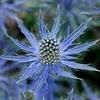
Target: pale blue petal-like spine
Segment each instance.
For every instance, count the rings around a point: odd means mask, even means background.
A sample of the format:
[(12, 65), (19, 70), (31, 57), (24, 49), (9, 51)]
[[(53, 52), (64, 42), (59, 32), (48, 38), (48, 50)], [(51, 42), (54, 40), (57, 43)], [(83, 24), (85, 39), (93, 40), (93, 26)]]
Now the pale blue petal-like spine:
[(46, 37), (48, 34), (44, 20), (40, 9), (39, 23), (39, 28), (40, 34), (42, 39)]
[(22, 72), (20, 78), (19, 76), (19, 80), (18, 83), (28, 78), (34, 76), (32, 75), (38, 72), (38, 70), (42, 69), (41, 68), (40, 64), (35, 61), (36, 62), (34, 62), (29, 66), (27, 67), (29, 68), (27, 68)]
[(24, 34), (31, 45), (32, 47), (36, 49), (37, 45), (36, 46), (37, 42), (37, 41), (34, 35), (26, 29), (26, 28), (23, 24), (22, 20), (16, 16), (12, 16), (13, 19), (16, 20), (16, 21), (18, 25), (18, 26), (23, 34)]
[(87, 27), (88, 23), (90, 22), (91, 18), (89, 19), (84, 22), (76, 29), (74, 30), (76, 31), (74, 31), (67, 37), (63, 40), (61, 44), (64, 48), (63, 47), (63, 51), (67, 49), (79, 36), (83, 34), (83, 32)]
[(100, 99), (96, 94), (96, 93), (92, 91), (91, 87), (86, 84), (85, 81), (82, 81), (82, 85), (84, 89), (86, 96), (89, 100), (100, 100)]
[(44, 84), (46, 83), (48, 76), (48, 66), (45, 66), (45, 68), (41, 75), (36, 83), (35, 87), (35, 91), (39, 91)]
[(99, 40), (95, 40), (97, 41), (93, 41), (91, 42), (78, 45), (67, 50), (66, 50), (65, 54), (67, 55), (71, 55), (80, 53), (87, 50), (89, 48), (96, 44)]
[(55, 71), (58, 75), (59, 76), (61, 76), (69, 78), (77, 79), (82, 80), (80, 79), (72, 74), (72, 73), (65, 71), (62, 69), (58, 67), (57, 68), (56, 66)]
[(31, 56), (9, 56), (1, 55), (0, 58), (6, 60), (19, 62), (31, 62), (36, 60), (36, 58)]
[(62, 60), (61, 62), (63, 62), (61, 63), (71, 68), (83, 70), (93, 71), (97, 71), (100, 72), (100, 71), (93, 67), (90, 67), (90, 66), (86, 64), (82, 64), (71, 61)]
[(52, 34), (49, 36), (53, 36), (51, 37), (56, 38), (58, 31), (59, 33), (61, 22), (60, 24), (61, 18), (61, 14), (59, 4), (56, 12), (56, 16), (54, 20), (53, 26), (50, 34)]

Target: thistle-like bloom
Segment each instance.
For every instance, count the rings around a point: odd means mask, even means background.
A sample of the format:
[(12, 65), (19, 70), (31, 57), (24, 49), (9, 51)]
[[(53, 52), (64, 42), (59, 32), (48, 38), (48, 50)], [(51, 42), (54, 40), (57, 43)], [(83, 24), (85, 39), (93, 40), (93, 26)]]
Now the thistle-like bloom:
[(23, 23), (18, 17), (14, 16), (12, 18), (17, 21), (18, 26), (23, 34), (24, 34), (27, 40), (29, 41), (30, 45), (27, 45), (18, 40), (11, 37), (6, 33), (5, 34), (20, 48), (26, 52), (26, 55), (16, 56), (3, 56), (5, 55), (0, 56), (0, 58), (7, 60), (16, 61), (22, 63), (30, 63), (30, 64), (23, 72), (20, 78), (19, 77), (19, 82), (24, 80), (30, 77), (37, 78), (37, 80), (35, 86), (34, 86), (36, 90), (39, 90), (46, 82), (49, 76), (51, 77), (58, 76), (66, 77), (70, 78), (79, 79), (70, 72), (65, 71), (66, 68), (69, 67), (75, 69), (87, 70), (94, 71), (98, 71), (98, 70), (86, 64), (80, 64), (74, 61), (77, 58), (73, 56), (79, 54), (84, 51), (85, 51), (89, 48), (97, 43), (99, 41), (95, 41), (87, 43), (76, 45), (78, 44), (73, 43), (76, 39), (82, 35), (84, 30), (88, 27), (87, 26), (91, 19), (89, 19), (84, 22), (76, 29), (71, 33), (69, 34), (64, 38), (63, 38), (57, 34), (60, 30), (60, 15), (59, 6), (58, 9), (56, 13), (56, 17), (55, 17), (53, 26), (51, 32), (48, 31), (42, 17), (42, 15), (39, 19), (39, 24), (40, 38), (38, 39), (36, 39), (34, 35), (26, 29), (26, 28), (23, 24)]
[(0, 0), (0, 27), (5, 24), (6, 20), (9, 15), (14, 14), (21, 12), (22, 14), (22, 11), (26, 11), (28, 7), (27, 5), (26, 7), (26, 3), (30, 2), (30, 0), (26, 1), (26, 0), (21, 1), (17, 0), (13, 0), (15, 1), (12, 3), (8, 3), (7, 0)]
[[(19, 96), (20, 98), (18, 87), (15, 80), (10, 76), (7, 75), (7, 71), (11, 70), (10, 69), (10, 63), (8, 66), (5, 61), (0, 59), (0, 94), (2, 93), (2, 95), (0, 95), (0, 96), (0, 100), (19, 100)], [(8, 67), (9, 65), (9, 69)]]
[(64, 11), (64, 15), (66, 15), (67, 21), (66, 22), (69, 27), (70, 25), (70, 27), (72, 31), (76, 28), (77, 28), (78, 25), (87, 19), (87, 17), (79, 13), (81, 13), (81, 12), (85, 14), (86, 15), (87, 14), (88, 15), (93, 14), (91, 15), (98, 14), (100, 11), (99, 10), (91, 11), (90, 10), (97, 7), (95, 6), (98, 4), (100, 4), (100, 0), (57, 0), (59, 4), (60, 5), (61, 5), (65, 12)]
[(33, 100), (33, 98), (36, 100), (40, 100), (41, 97), (41, 100), (45, 100), (43, 99), (48, 100), (55, 100), (54, 93), (58, 92), (59, 90), (60, 92), (60, 88), (62, 87), (60, 87), (56, 84), (55, 83), (52, 79), (50, 80), (49, 78), (47, 84), (42, 87), (39, 91), (35, 92), (33, 90), (34, 84), (35, 82), (36, 81), (30, 78), (29, 78), (19, 84), (19, 86), (23, 94), (23, 97), (27, 99), (26, 100), (30, 98), (32, 98), (32, 100)]
[[(67, 23), (67, 27), (70, 26), (71, 31), (73, 31), (84, 20), (83, 17), (79, 14), (80, 13), (80, 8), (82, 6), (82, 3), (79, 1), (78, 0), (58, 0), (59, 5), (61, 5), (62, 8), (64, 8), (64, 15), (66, 16), (67, 20), (66, 23)], [(80, 5), (78, 5), (80, 3)], [(80, 5), (81, 5), (81, 6)], [(77, 8), (76, 7), (77, 7)], [(81, 20), (80, 20), (81, 19)]]
[[(3, 95), (2, 97), (0, 96), (1, 99), (3, 97), (3, 98), (7, 98), (5, 100), (11, 100), (12, 99), (12, 100), (16, 100), (16, 99), (19, 100), (19, 97), (20, 95), (19, 94), (18, 88), (16, 84), (16, 81), (11, 78), (7, 76), (4, 76), (4, 75), (0, 75), (0, 93), (2, 93)], [(1, 73), (0, 73), (1, 74)], [(2, 99), (1, 100), (2, 100)], [(3, 99), (4, 100), (4, 99)]]

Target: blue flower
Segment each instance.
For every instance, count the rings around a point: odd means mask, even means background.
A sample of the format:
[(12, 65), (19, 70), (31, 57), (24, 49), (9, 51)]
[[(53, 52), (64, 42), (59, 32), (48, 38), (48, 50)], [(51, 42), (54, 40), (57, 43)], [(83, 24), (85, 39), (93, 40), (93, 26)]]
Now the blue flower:
[(83, 10), (83, 2), (81, 0), (77, 1), (79, 0), (58, 0), (59, 5), (63, 8), (64, 16), (66, 16), (66, 21), (67, 25), (66, 23), (67, 27), (69, 26), (71, 30), (72, 31), (79, 26), (79, 24), (83, 22), (83, 20), (84, 22), (86, 18), (81, 15), (80, 12), (81, 11)]
[(11, 15), (12, 14), (18, 14), (16, 13), (21, 12), (22, 14), (22, 12), (27, 10), (28, 6), (24, 5), (29, 2), (30, 2), (30, 0), (26, 1), (27, 0), (20, 1), (16, 0), (12, 3), (8, 3), (7, 1), (3, 0), (1, 0), (0, 3), (0, 27), (5, 24), (7, 17)]
[[(19, 64), (8, 63), (7, 61), (0, 59), (0, 100), (12, 100), (10, 99), (17, 100), (15, 99), (19, 100), (19, 94), (18, 87), (15, 80), (12, 78), (11, 73), (11, 72), (15, 71), (16, 67), (17, 68), (19, 67), (17, 65)], [(0, 45), (0, 49), (3, 49), (3, 54), (6, 48), (7, 51), (7, 49), (9, 46), (9, 44), (8, 46), (4, 40), (4, 36), (3, 31), (4, 33), (3, 28), (5, 26), (1, 26), (3, 27), (0, 27), (0, 36), (1, 34), (0, 40), (2, 45)]]
[(59, 92), (59, 90), (60, 92), (62, 87), (57, 84), (56, 84), (54, 80), (51, 80), (53, 79), (49, 77), (46, 84), (42, 86), (42, 88), (38, 91), (35, 93), (35, 98), (36, 100), (40, 100), (41, 97), (41, 100), (56, 100), (57, 97), (53, 95)]
[(66, 20), (67, 26), (70, 26), (72, 32), (76, 27), (77, 29), (77, 26), (80, 26), (78, 25), (87, 19), (87, 16), (82, 15), (81, 12), (84, 13), (86, 13), (88, 16), (88, 13), (91, 13), (93, 16), (93, 14), (94, 13), (98, 13), (100, 11), (97, 11), (92, 13), (92, 12), (93, 11), (90, 12), (88, 11), (96, 7), (97, 6), (95, 5), (100, 3), (100, 0), (94, 0), (96, 1), (92, 0), (58, 0), (59, 6), (60, 4), (63, 9), (64, 9), (63, 13), (64, 11), (64, 15), (66, 15)]
[[(70, 26), (71, 31), (72, 31), (77, 27), (79, 23), (82, 23), (80, 22), (84, 20), (83, 19), (79, 13), (80, 13), (80, 5), (79, 7), (78, 2), (81, 2), (79, 0), (77, 3), (77, 0), (58, 0), (59, 5), (64, 9), (63, 12), (64, 12), (64, 16), (66, 16), (66, 21), (67, 25), (66, 23), (67, 27)], [(80, 3), (80, 4), (81, 4), (82, 3)], [(77, 7), (77, 8), (76, 9), (76, 7)], [(80, 19), (81, 19), (81, 20), (80, 21)]]
[(43, 20), (42, 16), (40, 16), (39, 21), (39, 27), (40, 35), (40, 39), (36, 39), (36, 37), (30, 32), (29, 32), (23, 24), (23, 22), (18, 17), (14, 16), (12, 18), (17, 21), (18, 26), (23, 34), (24, 34), (27, 40), (29, 41), (30, 45), (26, 45), (26, 44), (16, 39), (9, 36), (5, 30), (6, 37), (7, 35), (18, 47), (26, 52), (26, 55), (14, 56), (9, 56), (1, 55), (0, 58), (7, 60), (14, 61), (22, 63), (30, 63), (30, 64), (22, 73), (21, 77), (19, 78), (19, 82), (24, 80), (30, 77), (37, 77), (38, 81), (37, 79), (35, 86), (35, 90), (39, 90), (46, 82), (49, 76), (53, 78), (55, 76), (61, 77), (59, 76), (65, 77), (77, 79), (79, 79), (70, 72), (65, 71), (65, 68), (69, 68), (85, 70), (94, 71), (98, 71), (97, 69), (89, 66), (90, 65), (84, 64), (80, 64), (76, 62), (75, 63), (76, 58), (75, 55), (79, 54), (84, 51), (85, 51), (89, 48), (97, 43), (99, 41), (93, 41), (88, 43), (80, 44), (79, 45), (74, 43), (75, 40), (82, 35), (91, 19), (89, 19), (84, 22), (77, 28), (71, 33), (67, 35), (64, 39), (60, 36), (57, 34), (60, 30), (60, 25), (61, 27), (60, 20), (60, 14), (59, 7), (58, 7), (51, 32), (49, 31), (48, 30)]
[(41, 100), (45, 100), (43, 99), (47, 100), (51, 99), (49, 100), (55, 100), (54, 93), (58, 92), (59, 91), (61, 87), (60, 87), (56, 84), (55, 83), (52, 79), (49, 78), (49, 79), (46, 85), (43, 85), (41, 89), (38, 91), (37, 92), (33, 91), (34, 83), (35, 85), (35, 80), (31, 78), (29, 78), (19, 84), (19, 86), (23, 94), (24, 98), (28, 99), (29, 98), (35, 98), (35, 100), (40, 100), (41, 97)]
[(13, 100), (17, 100), (15, 99), (19, 100), (19, 93), (18, 88), (16, 84), (16, 81), (11, 78), (8, 77), (3, 75), (0, 75), (0, 92), (1, 92), (5, 95), (2, 97), (7, 98), (4, 100), (11, 100), (11, 97)]
[(26, 100), (33, 100), (34, 98), (34, 93), (33, 89), (34, 81), (30, 78), (27, 79), (21, 83), (19, 85), (20, 91), (22, 95), (22, 98)]
[[(18, 87), (15, 80), (9, 75), (7, 75), (8, 68), (10, 71), (10, 63), (9, 65), (9, 69), (8, 66), (6, 63), (6, 61), (0, 59), (0, 94), (2, 93), (3, 95), (2, 96), (0, 95), (0, 99), (3, 100), (12, 100), (10, 99), (15, 100), (19, 100), (20, 96)], [(1, 99), (2, 98), (4, 99)]]

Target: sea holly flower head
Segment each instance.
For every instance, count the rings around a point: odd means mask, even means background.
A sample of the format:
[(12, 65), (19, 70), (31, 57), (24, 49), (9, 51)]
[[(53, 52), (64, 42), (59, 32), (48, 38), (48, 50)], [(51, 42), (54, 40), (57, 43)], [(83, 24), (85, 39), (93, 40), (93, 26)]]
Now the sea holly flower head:
[(47, 37), (41, 41), (40, 46), (40, 55), (41, 63), (48, 64), (46, 65), (51, 64), (59, 63), (59, 47), (56, 39)]
[(20, 48), (26, 52), (26, 55), (16, 56), (9, 56), (1, 55), (0, 58), (7, 60), (16, 61), (22, 63), (30, 63), (30, 64), (22, 73), (21, 77), (20, 77), (18, 82), (20, 82), (30, 77), (37, 78), (36, 85), (35, 83), (34, 87), (37, 92), (46, 82), (49, 76), (53, 78), (53, 77), (57, 75), (59, 78), (59, 76), (77, 79), (79, 79), (70, 72), (66, 71), (65, 72), (65, 68), (69, 67), (71, 68), (85, 70), (94, 71), (98, 71), (97, 69), (89, 66), (90, 65), (84, 64), (80, 64), (76, 62), (75, 63), (76, 58), (74, 55), (80, 54), (81, 52), (85, 51), (89, 48), (97, 43), (99, 41), (94, 41), (87, 43), (76, 45), (78, 44), (73, 43), (76, 39), (82, 35), (91, 19), (89, 19), (84, 22), (77, 28), (71, 33), (67, 35), (64, 39), (60, 39), (63, 37), (57, 35), (59, 34), (61, 24), (60, 19), (61, 14), (60, 13), (60, 8), (58, 7), (54, 21), (53, 28), (52, 26), (51, 32), (49, 31), (48, 30), (46, 26), (42, 16), (39, 17), (39, 28), (41, 39), (37, 40), (33, 33), (29, 32), (25, 26), (23, 24), (22, 20), (16, 16), (12, 16), (13, 19), (17, 22), (18, 26), (23, 34), (24, 34), (27, 40), (29, 41), (30, 45), (28, 45), (14, 38), (13, 38), (7, 34), (6, 29), (5, 30), (5, 35), (9, 38)]

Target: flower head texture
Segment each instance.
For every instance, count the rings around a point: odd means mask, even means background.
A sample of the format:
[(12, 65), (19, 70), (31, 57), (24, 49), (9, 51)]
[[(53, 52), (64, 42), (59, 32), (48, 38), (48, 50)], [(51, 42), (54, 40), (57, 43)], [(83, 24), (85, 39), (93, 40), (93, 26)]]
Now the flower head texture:
[(74, 61), (76, 58), (74, 55), (80, 54), (81, 52), (85, 51), (89, 48), (97, 43), (99, 41), (93, 41), (88, 43), (80, 44), (78, 45), (74, 43), (75, 40), (82, 35), (87, 26), (91, 19), (89, 19), (84, 22), (76, 29), (71, 33), (66, 36), (66, 37), (62, 39), (61, 34), (59, 37), (58, 34), (59, 33), (61, 24), (60, 19), (60, 14), (59, 7), (58, 7), (54, 21), (53, 28), (52, 26), (51, 32), (49, 31), (48, 30), (45, 24), (42, 16), (39, 17), (39, 23), (40, 39), (36, 39), (36, 38), (33, 33), (29, 32), (25, 26), (24, 27), (22, 20), (15, 16), (11, 17), (17, 22), (18, 26), (23, 34), (24, 34), (30, 45), (28, 45), (22, 42), (17, 39), (13, 38), (7, 34), (6, 30), (5, 32), (6, 36), (12, 40), (18, 47), (26, 52), (26, 55), (14, 56), (7, 56), (1, 55), (0, 58), (7, 60), (14, 61), (22, 63), (27, 63), (31, 64), (22, 72), (21, 78), (20, 76), (19, 81), (20, 82), (30, 77), (37, 78), (36, 81), (37, 79), (35, 86), (35, 90), (39, 90), (46, 82), (49, 76), (52, 77), (56, 76), (61, 77), (59, 76), (65, 77), (77, 79), (79, 79), (70, 72), (65, 71), (64, 69), (68, 67), (75, 69), (85, 70), (94, 71), (98, 71), (97, 69), (89, 66), (90, 65), (84, 64), (80, 64)]

